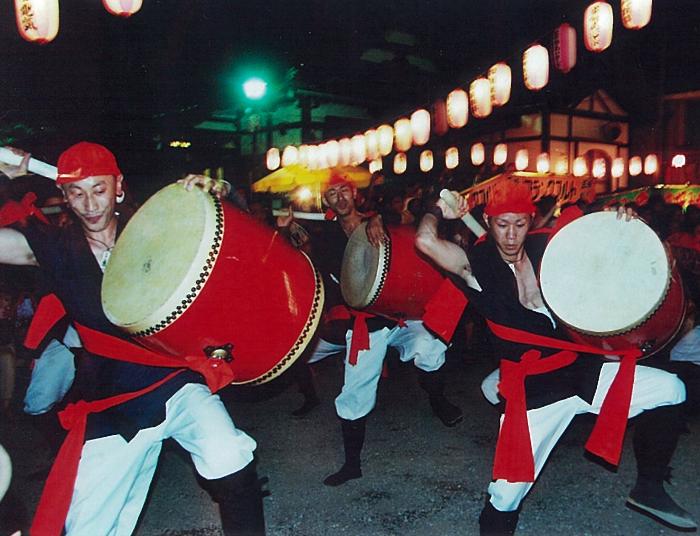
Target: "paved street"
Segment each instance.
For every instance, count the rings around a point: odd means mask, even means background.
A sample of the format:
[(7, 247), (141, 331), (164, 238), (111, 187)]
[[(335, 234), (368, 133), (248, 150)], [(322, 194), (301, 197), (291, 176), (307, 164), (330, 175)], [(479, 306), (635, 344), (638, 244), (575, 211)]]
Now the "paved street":
[[(381, 381), (378, 406), (369, 418), (363, 461), (364, 478), (330, 489), (320, 482), (342, 463), (341, 437), (332, 402), (340, 387), (342, 369), (340, 359), (330, 359), (317, 365), (315, 371), (323, 404), (302, 420), (294, 420), (288, 415), (302, 400), (286, 377), (268, 386), (247, 389), (233, 388), (223, 394), (237, 425), (258, 440), (259, 474), (268, 477), (271, 494), (264, 503), (269, 536), (401, 535), (412, 536), (478, 534), (477, 516), (482, 506), (488, 481), (499, 413), (482, 398), (477, 385), (490, 368), (485, 359), (466, 364), (458, 357), (450, 356), (447, 394), (462, 406), (466, 420), (454, 428), (445, 428), (431, 413), (425, 395), (417, 384), (412, 365), (403, 365), (392, 357), (389, 377)], [(525, 502), (517, 533), (523, 536), (546, 535), (655, 535), (676, 533), (625, 507), (624, 500), (636, 477), (629, 433), (621, 465), (616, 474), (585, 458), (583, 445), (593, 421), (586, 416), (576, 420), (556, 449), (535, 488)], [(196, 484), (191, 465), (176, 444), (166, 444), (155, 484), (137, 532), (138, 536), (220, 535), (217, 512), (209, 497)], [(3, 422), (1, 440), (14, 459), (16, 473), (10, 494), (2, 504), (1, 536), (30, 519), (42, 485), (27, 476), (43, 465), (47, 449), (26, 418), (18, 414), (14, 422)], [(674, 485), (667, 488), (696, 518), (700, 518), (700, 418), (696, 415), (689, 417), (689, 434), (683, 434), (673, 463)]]

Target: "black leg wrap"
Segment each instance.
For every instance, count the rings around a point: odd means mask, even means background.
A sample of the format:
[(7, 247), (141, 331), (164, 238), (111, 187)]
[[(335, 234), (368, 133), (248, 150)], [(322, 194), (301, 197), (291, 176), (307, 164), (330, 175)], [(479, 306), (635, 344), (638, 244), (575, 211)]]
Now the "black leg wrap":
[(320, 400), (316, 391), (310, 366), (306, 363), (299, 360), (292, 366), (292, 372), (299, 391), (303, 395), (304, 400), (302, 405), (291, 413), (293, 417), (299, 418), (303, 417), (320, 404)]
[(463, 415), (461, 409), (457, 406), (451, 403), (444, 395), (444, 382), (442, 374), (442, 369), (432, 372), (428, 372), (418, 369), (419, 385), (425, 390), (429, 397), (429, 401), (434, 414), (439, 418), (444, 425), (450, 427), (454, 426), (463, 420)]
[(512, 536), (516, 528), (519, 516), (519, 510), (504, 512), (496, 510), (487, 498), (485, 505), (479, 517), (480, 532), (480, 536)]
[(262, 498), (266, 493), (262, 491), (261, 487), (268, 479), (259, 479), (256, 470), (256, 461), (254, 460), (249, 464), (239, 471), (222, 478), (213, 480), (200, 479), (204, 488), (209, 492), (213, 500), (219, 504), (223, 532), (224, 536), (265, 536), (265, 524)]
[(343, 484), (349, 480), (362, 477), (360, 454), (364, 444), (366, 424), (366, 417), (354, 420), (350, 420), (340, 419), (345, 453), (345, 462), (339, 471), (328, 476), (323, 483), (328, 486), (334, 487)]

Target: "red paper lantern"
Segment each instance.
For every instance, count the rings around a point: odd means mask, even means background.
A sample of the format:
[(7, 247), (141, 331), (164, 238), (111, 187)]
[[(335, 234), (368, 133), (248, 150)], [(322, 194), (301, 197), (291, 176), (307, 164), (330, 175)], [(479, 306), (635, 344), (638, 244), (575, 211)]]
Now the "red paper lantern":
[(447, 113), (446, 104), (444, 99), (437, 99), (433, 105), (433, 112), (432, 116), (433, 124), (432, 130), (438, 135), (441, 136), (448, 132), (449, 126), (447, 120)]
[(547, 85), (549, 78), (549, 54), (546, 48), (542, 45), (536, 44), (528, 48), (523, 55), (523, 68), (524, 82), (526, 87), (531, 90), (537, 90), (541, 89)]
[(621, 14), (624, 27), (628, 29), (641, 29), (649, 23), (652, 11), (652, 0), (621, 0)]
[(554, 31), (553, 42), (553, 47), (554, 65), (560, 72), (567, 73), (575, 66), (577, 58), (576, 39), (576, 31), (570, 24), (563, 23)]
[(613, 13), (611, 5), (606, 2), (594, 2), (585, 10), (584, 17), (584, 43), (587, 50), (594, 52), (601, 52), (608, 48), (612, 42), (613, 24)]
[(488, 74), (488, 78), (490, 83), (491, 95), (491, 101), (493, 105), (498, 107), (504, 105), (509, 101), (511, 93), (512, 77), (511, 69), (505, 62), (499, 62), (490, 67)]
[(470, 85), (469, 96), (472, 115), (477, 118), (484, 118), (491, 114), (492, 110), (491, 91), (491, 86), (488, 78), (476, 78)]
[(56, 37), (59, 27), (59, 7), (58, 0), (15, 0), (15, 10), (17, 27), (22, 39), (39, 44), (45, 44), (51, 41)]
[(142, 6), (142, 0), (102, 0), (103, 5), (107, 11), (113, 15), (124, 17), (129, 17), (140, 10)]
[(446, 103), (447, 113), (447, 119), (448, 125), (452, 128), (461, 128), (467, 124), (469, 114), (468, 95), (463, 89), (456, 89), (451, 92), (448, 95)]

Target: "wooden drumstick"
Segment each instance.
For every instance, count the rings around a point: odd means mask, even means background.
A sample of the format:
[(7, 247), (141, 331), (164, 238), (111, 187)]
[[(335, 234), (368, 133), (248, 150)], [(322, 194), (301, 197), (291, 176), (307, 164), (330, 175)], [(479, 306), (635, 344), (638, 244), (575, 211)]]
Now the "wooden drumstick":
[[(468, 212), (462, 216), (461, 219), (470, 230), (478, 237), (482, 237), (487, 232), (472, 215)], [(458, 210), (458, 199), (450, 190), (444, 189), (440, 193), (440, 198), (452, 209), (456, 211)]]
[[(56, 181), (57, 175), (57, 169), (56, 167), (39, 160), (32, 158), (30, 158), (28, 162), (28, 171)], [(20, 165), (23, 157), (13, 152), (5, 147), (0, 147), (0, 162), (16, 166)]]

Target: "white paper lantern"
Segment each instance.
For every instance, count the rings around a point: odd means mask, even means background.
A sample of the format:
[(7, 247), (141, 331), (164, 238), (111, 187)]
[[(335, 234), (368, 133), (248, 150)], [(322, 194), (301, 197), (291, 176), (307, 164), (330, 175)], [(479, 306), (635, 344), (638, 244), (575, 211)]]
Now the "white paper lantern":
[(595, 158), (593, 162), (592, 167), (591, 173), (594, 178), (599, 179), (605, 177), (606, 171), (606, 162), (604, 158)]
[(308, 168), (312, 170), (319, 169), (320, 167), (320, 151), (318, 146), (314, 145), (308, 145)]
[(658, 157), (654, 154), (650, 154), (645, 157), (644, 164), (644, 174), (649, 175), (654, 175), (658, 170)]
[(466, 91), (460, 89), (456, 89), (449, 93), (446, 101), (447, 115), (447, 119), (448, 125), (452, 128), (460, 128), (466, 125), (468, 121), (469, 111), (469, 100)]
[(124, 17), (129, 17), (140, 10), (142, 6), (142, 0), (102, 0), (103, 5), (107, 11), (113, 15)]
[(498, 143), (494, 148), (493, 157), (493, 161), (494, 165), (499, 166), (503, 165), (507, 161), (508, 149), (506, 143)]
[(352, 158), (352, 141), (348, 138), (341, 138), (339, 141), (339, 166), (346, 166), (351, 164)]
[(378, 158), (380, 154), (379, 149), (379, 137), (377, 131), (374, 129), (369, 129), (364, 134), (365, 138), (366, 150), (367, 158), (371, 160)]
[(490, 84), (492, 105), (497, 107), (505, 105), (509, 101), (511, 93), (512, 77), (511, 69), (505, 62), (499, 62), (490, 67), (488, 73), (488, 77)]
[(394, 158), (393, 169), (395, 174), (401, 174), (405, 172), (407, 167), (407, 159), (406, 154), (402, 152), (398, 152)]
[(536, 168), (538, 173), (543, 174), (549, 173), (550, 169), (550, 158), (548, 153), (544, 152), (538, 155), (536, 162)]
[(625, 165), (624, 158), (620, 157), (615, 157), (612, 162), (610, 171), (613, 178), (620, 178), (624, 173)]
[(530, 47), (523, 53), (523, 73), (525, 86), (531, 90), (537, 90), (541, 89), (547, 85), (549, 78), (549, 55), (547, 49), (543, 46), (538, 44)]
[(340, 149), (339, 142), (335, 140), (329, 140), (325, 144), (327, 160), (329, 167), (334, 167), (338, 165), (340, 160)]
[(359, 164), (365, 161), (367, 157), (365, 136), (361, 134), (357, 134), (351, 138), (351, 164)]
[(297, 147), (289, 145), (285, 147), (282, 154), (281, 164), (285, 167), (291, 165), (297, 164), (298, 160), (298, 151)]
[(685, 166), (686, 162), (686, 156), (683, 154), (677, 154), (672, 157), (671, 166), (674, 168), (681, 168)]
[(410, 118), (410, 122), (412, 133), (413, 144), (419, 146), (426, 144), (430, 138), (431, 119), (430, 114), (427, 110), (423, 109), (414, 111)]
[(372, 160), (369, 162), (369, 169), (370, 173), (375, 173), (373, 172), (381, 171), (383, 168), (383, 163), (381, 158), (377, 158)]
[(573, 175), (577, 177), (581, 177), (585, 176), (588, 172), (588, 168), (586, 160), (584, 156), (579, 156), (574, 159), (573, 166)]
[(389, 125), (384, 124), (378, 127), (377, 131), (379, 142), (379, 151), (380, 155), (385, 156), (391, 153), (394, 143), (394, 129)]
[(640, 29), (647, 25), (650, 21), (652, 10), (652, 0), (621, 0), (621, 12), (623, 24), (625, 28), (635, 30)]
[(557, 159), (555, 164), (554, 169), (555, 174), (560, 175), (566, 175), (568, 172), (568, 160), (565, 156)]
[(477, 78), (470, 84), (469, 99), (472, 115), (477, 118), (484, 118), (491, 114), (492, 110), (491, 91), (491, 84), (487, 78)]
[(411, 128), (411, 121), (407, 118), (399, 118), (394, 124), (394, 142), (396, 150), (402, 152), (407, 151), (412, 147), (413, 134)]
[(426, 172), (432, 170), (434, 163), (433, 152), (430, 150), (423, 150), (420, 155), (419, 164), (421, 171)]
[(449, 147), (445, 153), (445, 167), (448, 169), (452, 169), (456, 168), (459, 164), (459, 152), (457, 147)]
[(642, 171), (643, 167), (642, 160), (640, 156), (632, 156), (629, 161), (629, 174), (632, 176), (638, 176)]
[(305, 144), (299, 145), (298, 164), (305, 167), (308, 167), (309, 159), (309, 146)]
[(584, 13), (584, 43), (587, 50), (594, 52), (601, 52), (608, 48), (612, 42), (613, 26), (613, 13), (611, 5), (606, 2), (599, 1), (593, 3), (588, 6)]
[(516, 170), (521, 171), (525, 170), (529, 164), (529, 155), (527, 149), (520, 149), (516, 152), (515, 159), (515, 166)]
[(472, 145), (470, 153), (471, 161), (474, 166), (479, 166), (484, 163), (485, 159), (485, 148), (483, 143), (479, 142)]
[(268, 170), (276, 170), (280, 165), (280, 153), (278, 148), (269, 148), (266, 154), (266, 166)]
[(40, 44), (45, 44), (51, 41), (56, 37), (59, 27), (59, 7), (58, 0), (15, 0), (15, 6), (16, 22), (18, 30), (22, 38), (28, 41)]

